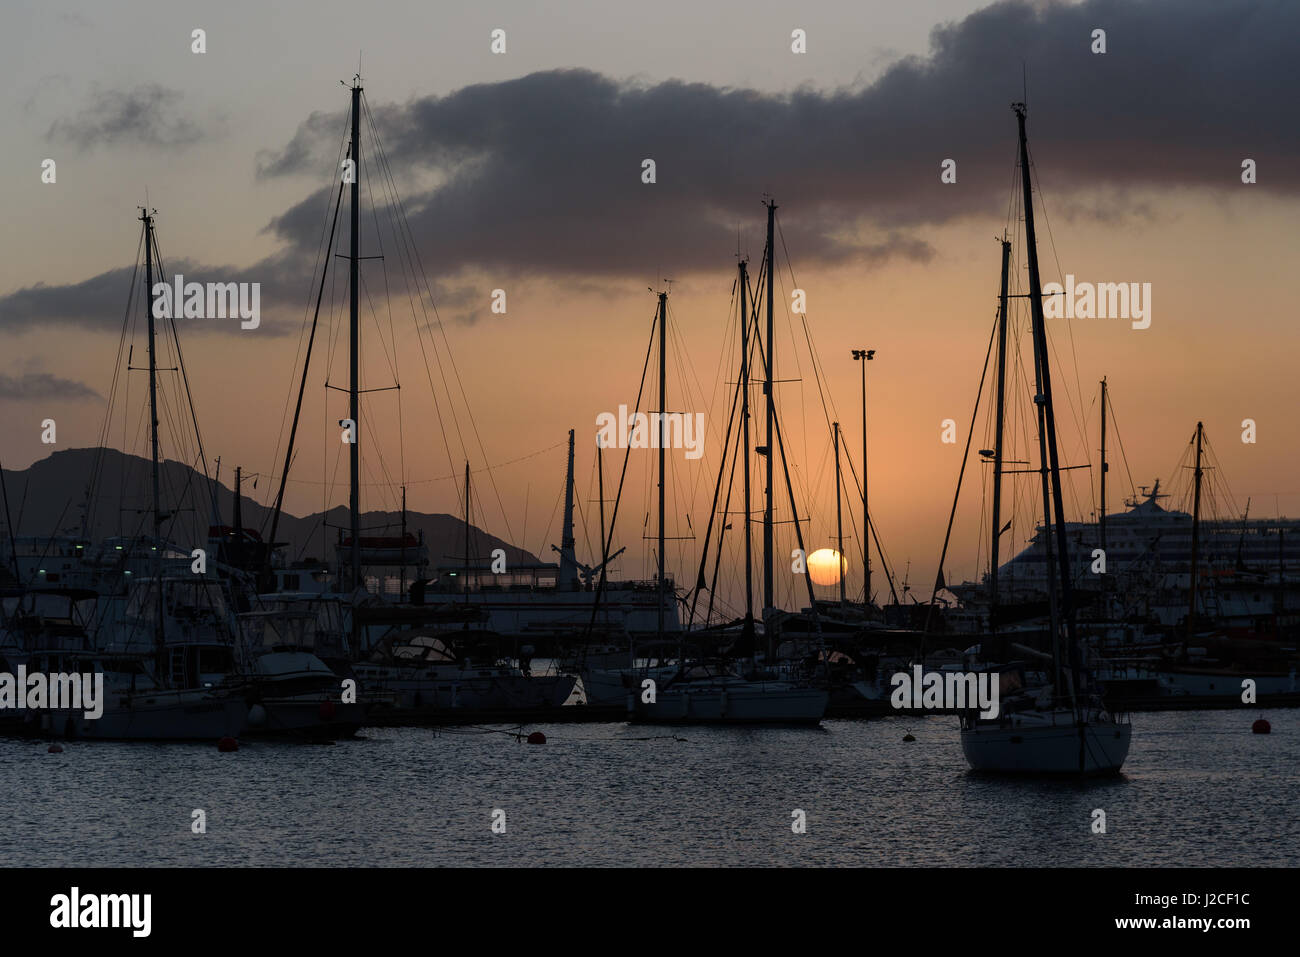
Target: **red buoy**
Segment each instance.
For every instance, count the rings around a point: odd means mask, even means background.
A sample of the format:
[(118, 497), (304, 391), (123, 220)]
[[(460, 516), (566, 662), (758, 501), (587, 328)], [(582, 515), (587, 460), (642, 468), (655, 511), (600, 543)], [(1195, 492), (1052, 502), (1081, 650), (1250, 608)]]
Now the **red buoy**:
[(48, 749), (47, 753), (56, 754), (63, 753), (63, 749), (60, 745), (56, 744), (51, 744)]
[(334, 716), (336, 711), (334, 702), (328, 699), (321, 702), (319, 708), (319, 714), (321, 719), (327, 721), (331, 720)]
[(547, 739), (543, 733), (539, 731), (534, 731), (528, 735), (527, 741), (531, 744), (545, 744)]
[(224, 753), (238, 751), (238, 743), (237, 739), (231, 736), (223, 736), (218, 743), (218, 751)]
[(1263, 718), (1259, 718), (1252, 724), (1252, 732), (1256, 734), (1267, 734), (1271, 732), (1271, 726), (1269, 722)]

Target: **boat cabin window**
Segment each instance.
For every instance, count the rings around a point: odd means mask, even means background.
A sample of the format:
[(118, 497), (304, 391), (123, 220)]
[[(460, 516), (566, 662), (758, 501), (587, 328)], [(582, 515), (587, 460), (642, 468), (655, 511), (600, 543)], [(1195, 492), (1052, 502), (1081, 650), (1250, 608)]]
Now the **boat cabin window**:
[(508, 572), (498, 574), (493, 572), (489, 563), (467, 569), (462, 566), (443, 566), (438, 569), (433, 588), (442, 592), (532, 590), (557, 588), (559, 571), (557, 565), (548, 563), (536, 565), (511, 565)]

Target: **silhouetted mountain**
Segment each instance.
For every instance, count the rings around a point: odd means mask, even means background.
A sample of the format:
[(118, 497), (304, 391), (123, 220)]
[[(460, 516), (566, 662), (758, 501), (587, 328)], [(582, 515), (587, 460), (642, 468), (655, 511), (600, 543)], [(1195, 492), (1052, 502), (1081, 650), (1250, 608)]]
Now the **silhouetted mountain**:
[[(82, 448), (57, 452), (25, 469), (3, 471), (15, 535), (82, 534), (95, 541), (112, 536), (148, 535), (152, 532), (150, 460), (111, 449)], [(169, 460), (160, 464), (161, 511), (168, 515), (162, 524), (163, 537), (177, 545), (205, 546), (210, 524), (232, 524), (234, 493), (230, 487), (212, 482), (186, 464)], [(337, 527), (349, 525), (347, 509), (341, 506), (300, 518), (283, 512), (275, 535), (278, 542), (288, 543), (287, 556), (292, 559), (311, 557), (333, 561)], [(423, 532), (432, 567), (456, 562), (465, 552), (465, 522), (458, 516), (407, 511), (406, 527), (413, 535)], [(503, 548), (511, 565), (539, 561), (535, 555), (470, 525), (471, 555), (487, 558), (494, 548)], [(401, 530), (401, 512), (370, 511), (361, 515), (362, 536), (399, 535)], [(241, 498), (243, 526), (269, 536), (270, 510), (244, 494)], [(93, 475), (96, 483), (87, 516), (87, 492)], [(221, 517), (214, 521), (214, 493)], [(0, 513), (0, 530), (6, 527)], [(245, 493), (252, 486), (246, 478)]]

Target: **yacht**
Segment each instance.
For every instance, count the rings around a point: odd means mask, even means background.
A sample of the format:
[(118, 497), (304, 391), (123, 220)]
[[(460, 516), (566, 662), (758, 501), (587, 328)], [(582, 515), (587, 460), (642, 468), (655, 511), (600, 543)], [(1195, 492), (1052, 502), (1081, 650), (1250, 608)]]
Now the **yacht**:
[(646, 701), (648, 695), (640, 691), (640, 681), (633, 699), (633, 719), (645, 723), (790, 724), (819, 724), (825, 714), (829, 699), (828, 690), (781, 677), (776, 674), (743, 676), (726, 665), (702, 663), (680, 669), (676, 676), (655, 685), (654, 701)]

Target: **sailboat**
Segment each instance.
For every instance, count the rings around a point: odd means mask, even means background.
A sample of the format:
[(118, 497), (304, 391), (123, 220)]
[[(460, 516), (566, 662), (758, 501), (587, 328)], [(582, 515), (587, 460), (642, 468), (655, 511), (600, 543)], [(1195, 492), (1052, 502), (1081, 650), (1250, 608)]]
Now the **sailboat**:
[[(774, 670), (769, 642), (769, 661), (760, 669), (755, 653), (757, 644), (753, 603), (753, 573), (751, 556), (748, 392), (749, 388), (749, 323), (747, 262), (740, 260), (738, 281), (741, 342), (741, 374), (736, 389), (742, 412), (738, 454), (744, 464), (744, 510), (747, 611), (733, 642), (733, 656), (698, 659), (680, 652), (674, 673), (665, 677), (662, 664), (655, 675), (647, 667), (637, 674), (630, 698), (633, 720), (655, 723), (817, 724), (823, 719), (829, 699), (828, 691), (793, 676)], [(767, 375), (765, 384), (768, 398), (767, 493), (764, 526), (765, 611), (773, 610), (772, 481), (773, 442), (781, 442), (772, 399), (772, 270), (774, 259), (775, 201), (769, 201), (766, 273), (768, 296)], [(658, 582), (665, 582), (665, 441), (658, 442)], [(666, 373), (667, 291), (658, 293), (659, 407), (666, 410)], [(726, 460), (724, 453), (714, 497), (716, 501)], [(701, 554), (708, 557), (708, 536)], [(703, 560), (697, 581), (703, 583)], [(746, 666), (736, 651), (749, 658)], [(659, 645), (664, 639), (660, 623)], [(679, 649), (685, 646), (680, 635)]]
[[(1053, 662), (1051, 683), (1033, 692), (1022, 690), (1002, 699), (997, 717), (985, 718), (973, 710), (961, 716), (961, 745), (968, 764), (975, 771), (1037, 773), (1118, 774), (1128, 754), (1132, 727), (1123, 717), (1107, 711), (1097, 695), (1089, 692), (1075, 621), (1059, 459), (1039, 267), (1034, 226), (1032, 191), (1026, 132), (1026, 105), (1018, 102), (1012, 106), (1017, 116), (1036, 380), (1039, 454), (1045, 524), (1053, 533), (1057, 564), (1050, 563), (1049, 597)], [(1000, 339), (1003, 344), (1000, 365), (1005, 361), (1009, 243), (1004, 240), (999, 318)], [(1002, 445), (1002, 395), (1000, 390), (995, 473), (1000, 488)], [(1012, 674), (1002, 674), (1002, 688), (1011, 692)], [(1063, 642), (1068, 656), (1063, 664), (1059, 650)], [(999, 516), (994, 519), (994, 537), (998, 531)], [(991, 616), (990, 627), (996, 629), (996, 616)]]
[[(484, 585), (471, 574), (471, 506), (470, 467), (465, 463), (465, 539), (460, 574), (450, 577), (461, 584), (459, 597), (448, 593), (445, 604), (400, 610), (416, 612), (406, 617), (413, 627), (393, 626), (374, 644), (368, 661), (355, 663), (354, 670), (375, 703), (375, 718), (386, 723), (417, 723), (450, 717), (449, 712), (471, 712), (502, 717), (563, 707), (577, 683), (577, 676), (566, 674), (533, 675), (522, 661), (518, 666), (502, 656), (503, 637), (488, 628), (489, 616), (481, 605), (471, 604), (470, 599)], [(362, 620), (392, 620), (395, 609), (377, 604), (357, 607), (353, 613)], [(423, 602), (429, 592), (417, 589)]]
[[(518, 647), (519, 663), (505, 657), (507, 644), (530, 627), (566, 615), (582, 621), (591, 605), (589, 594), (568, 598), (569, 582), (551, 566), (512, 564), (507, 573), (487, 556), (472, 554), (471, 469), (466, 452), (464, 496), (464, 554), (431, 570), (426, 543), (406, 529), (406, 498), (403, 486), (400, 535), (367, 535), (361, 524), (361, 442), (371, 441), (360, 429), (362, 394), (376, 390), (361, 388), (360, 262), (368, 257), (360, 256), (363, 90), (359, 74), (351, 85), (351, 133), (345, 166), (354, 173), (340, 181), (325, 250), (328, 263), (346, 190), (350, 227), (348, 260), (348, 374), (347, 399), (349, 493), (346, 528), (339, 528), (335, 552), (338, 573), (320, 576), (320, 588), (303, 592), (298, 574), (273, 567), (269, 552), (263, 564), (261, 604), (289, 612), (295, 604), (340, 612), (347, 620), (349, 661), (330, 660), (337, 677), (355, 676), (370, 719), (382, 724), (425, 723), (453, 717), (518, 715), (563, 706), (576, 684), (576, 675), (533, 674), (528, 667), (529, 645)], [(328, 269), (323, 267), (281, 474), (272, 512), (269, 541), (274, 548), (287, 478), (291, 466)], [(397, 260), (419, 272), (413, 237), (390, 178), (381, 188), (392, 190), (389, 209), (398, 243), (406, 254)], [(565, 524), (566, 557), (572, 558), (572, 502)], [(376, 131), (374, 168), (389, 168)], [(402, 285), (432, 295), (419, 276)], [(259, 630), (267, 625), (251, 615), (245, 624)], [(550, 588), (534, 589), (550, 570)], [(572, 571), (576, 587), (577, 570), (567, 561), (559, 571)], [(343, 706), (338, 704), (330, 711), (336, 722)], [(572, 486), (572, 447), (569, 480)]]
[[(204, 601), (220, 586), (210, 579), (171, 579), (165, 570), (185, 553), (164, 540), (159, 470), (157, 329), (155, 324), (153, 272), (157, 248), (152, 210), (142, 209), (148, 348), (152, 536), (112, 548), (122, 558), (108, 567), (81, 567), (67, 580), (83, 587), (50, 586), (27, 589), (25, 612), (15, 616), (16, 630), (27, 630), (28, 667), (33, 671), (102, 674), (106, 698), (101, 716), (90, 719), (79, 709), (51, 710), (28, 715), (40, 733), (80, 738), (131, 740), (203, 740), (237, 735), (244, 729), (248, 709), (242, 685), (234, 671), (231, 640), (224, 631), (223, 606)], [(107, 613), (92, 636), (81, 622), (86, 619), (73, 613), (77, 603), (91, 600), (123, 609), (111, 622)], [(50, 614), (50, 602), (65, 601), (67, 612)], [(137, 647), (136, 636), (145, 636), (152, 648), (144, 652)], [(131, 565), (144, 574), (133, 579)]]

